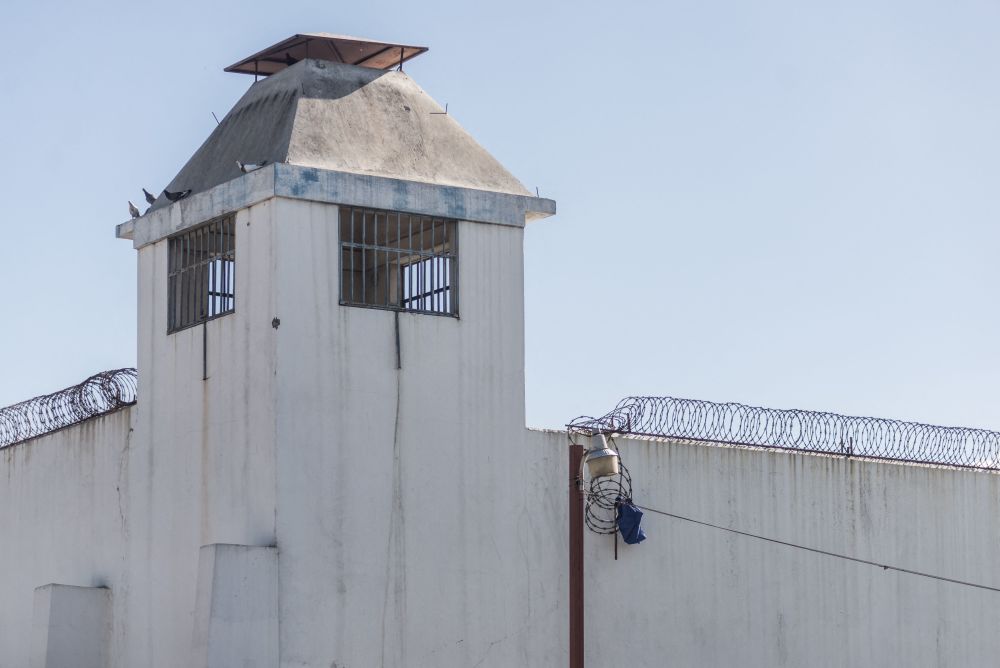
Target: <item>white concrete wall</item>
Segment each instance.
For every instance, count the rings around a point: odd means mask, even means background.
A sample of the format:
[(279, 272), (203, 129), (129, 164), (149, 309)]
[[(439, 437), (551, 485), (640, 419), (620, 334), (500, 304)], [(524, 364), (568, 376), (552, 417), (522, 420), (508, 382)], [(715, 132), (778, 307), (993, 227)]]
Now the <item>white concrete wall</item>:
[(110, 589), (103, 587), (84, 587), (56, 584), (48, 584), (35, 589), (34, 598), (31, 668), (107, 668), (110, 660), (110, 643), (112, 632), (111, 598)]
[[(613, 667), (931, 666), (935, 667), (996, 666), (1000, 650), (1000, 593), (894, 572), (745, 537), (647, 512), (643, 520), (649, 539), (633, 547), (620, 542), (617, 562), (611, 537), (586, 533), (586, 665)], [(635, 503), (683, 516), (833, 552), (1000, 588), (1000, 475), (976, 472), (714, 446), (618, 439), (624, 461), (632, 473)], [(538, 435), (539, 449), (565, 448), (566, 435)]]
[[(461, 318), (400, 313), (402, 369), (396, 369), (394, 313), (340, 305), (336, 205), (275, 197), (237, 213), (236, 312), (202, 326), (166, 334), (166, 239), (139, 250), (139, 405), (0, 452), (0, 668), (29, 666), (33, 589), (51, 582), (110, 589), (113, 601), (111, 664), (114, 668), (190, 666), (196, 659), (199, 549), (213, 543), (278, 547), (280, 666), (311, 666), (554, 666), (567, 658), (567, 500), (566, 435), (524, 429), (522, 228), (467, 222), (459, 223)], [(587, 534), (587, 653), (590, 666), (990, 665), (1000, 653), (998, 594), (850, 563), (649, 514), (645, 544), (621, 547), (615, 562), (610, 538)], [(991, 569), (1000, 556), (1000, 475), (673, 443), (621, 441), (639, 504), (810, 546), (998, 586)], [(202, 360), (207, 339), (207, 380)]]
[[(274, 482), (275, 415), (274, 410), (273, 249), (272, 200), (239, 211), (236, 216), (236, 300), (235, 313), (167, 335), (167, 239), (139, 249), (138, 403), (129, 484), (130, 517), (127, 605), (132, 623), (119, 659), (121, 666), (173, 667), (192, 664), (191, 650), (200, 546), (217, 543), (263, 546), (274, 544), (275, 491)], [(207, 337), (207, 380), (203, 379), (203, 343)]]
[(532, 451), (524, 427), (522, 228), (472, 223), (459, 223), (461, 318), (400, 313), (402, 369), (396, 370), (394, 313), (339, 305), (337, 215), (335, 206), (278, 199), (274, 216), (282, 232), (275, 240), (276, 302), (281, 325), (277, 333), (277, 538), (280, 551), (283, 666), (545, 666), (561, 664), (564, 653), (560, 549), (564, 527), (544, 507), (560, 453)]
[(194, 627), (192, 668), (268, 668), (279, 665), (278, 553), (276, 548), (218, 544), (202, 546), (200, 551)]
[[(133, 409), (125, 409), (24, 443), (0, 449), (0, 668), (24, 668), (32, 663), (32, 628), (35, 588), (52, 582), (83, 587), (108, 587), (116, 591), (124, 587), (125, 536), (128, 530), (127, 470)], [(126, 618), (119, 599), (113, 602), (116, 625), (112, 645), (120, 643), (125, 631), (121, 621)]]
[[(237, 213), (237, 312), (174, 334), (167, 335), (166, 239), (138, 251), (139, 328), (139, 402), (135, 407), (0, 451), (0, 653), (0, 668), (28, 666), (33, 588), (50, 582), (111, 588), (114, 610), (112, 666), (176, 667), (192, 665), (199, 549), (212, 542), (262, 546), (275, 544), (274, 371), (272, 202), (264, 202)], [(203, 343), (207, 339), (207, 380), (203, 378)]]
[[(100, 475), (115, 475), (114, 514), (104, 513), (120, 534), (99, 544), (114, 555), (102, 561), (117, 611), (112, 660), (115, 666), (179, 666), (192, 664), (200, 546), (208, 544), (279, 545), (283, 665), (552, 665), (566, 652), (559, 565), (565, 531), (553, 514), (547, 488), (560, 457), (532, 452), (524, 428), (522, 228), (506, 225), (460, 222), (461, 319), (412, 313), (400, 315), (403, 369), (396, 371), (394, 313), (340, 306), (337, 206), (277, 198), (238, 212), (236, 222), (236, 312), (201, 326), (167, 335), (167, 239), (139, 249), (139, 397), (129, 449), (102, 446), (96, 438), (88, 445), (110, 461)], [(44, 480), (24, 496), (46, 509), (32, 531), (60, 531), (64, 523), (45, 502), (45, 489), (59, 486), (65, 470)], [(45, 541), (21, 530), (23, 501), (5, 507), (23, 560)], [(26, 592), (49, 581), (90, 584), (94, 565), (83, 563), (76, 578), (45, 573), (23, 577)], [(4, 608), (30, 625), (30, 602)], [(207, 339), (208, 379), (203, 379), (203, 345)], [(11, 494), (34, 479), (20, 476)], [(63, 433), (87, 433), (90, 423)], [(30, 454), (44, 439), (19, 449)], [(77, 528), (94, 524), (84, 517)]]

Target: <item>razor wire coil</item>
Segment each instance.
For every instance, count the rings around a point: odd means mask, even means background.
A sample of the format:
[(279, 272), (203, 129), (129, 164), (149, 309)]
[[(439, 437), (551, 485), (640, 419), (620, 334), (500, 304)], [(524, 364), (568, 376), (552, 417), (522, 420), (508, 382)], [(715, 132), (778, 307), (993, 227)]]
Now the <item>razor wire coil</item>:
[(720, 403), (671, 397), (636, 396), (624, 399), (610, 412), (600, 417), (581, 416), (566, 426), (572, 432), (618, 434), (653, 438), (708, 442), (757, 448), (790, 450), (856, 457), (1000, 471), (1000, 432), (971, 428), (938, 426), (880, 418), (847, 416), (817, 411), (772, 409), (734, 403)]
[(136, 403), (137, 397), (137, 373), (135, 368), (124, 368), (97, 373), (78, 384), (50, 394), (40, 396), (0, 409), (0, 449), (97, 417), (107, 414)]

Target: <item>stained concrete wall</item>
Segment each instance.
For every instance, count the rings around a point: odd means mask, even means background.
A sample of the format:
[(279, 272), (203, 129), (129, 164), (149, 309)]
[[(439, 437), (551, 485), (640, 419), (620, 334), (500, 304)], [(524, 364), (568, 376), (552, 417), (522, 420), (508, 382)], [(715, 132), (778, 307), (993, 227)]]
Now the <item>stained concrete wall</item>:
[[(586, 655), (588, 666), (617, 667), (927, 666), (958, 667), (995, 665), (1000, 652), (1000, 593), (878, 568), (758, 540), (647, 512), (643, 520), (649, 539), (635, 547), (619, 542), (616, 562), (612, 537), (586, 533)], [(618, 439), (622, 457), (631, 472), (636, 503), (682, 516), (810, 547), (1000, 588), (1000, 475), (967, 471), (705, 445)], [(538, 435), (538, 449), (565, 448), (566, 435)]]
[[(25, 668), (39, 657), (32, 656), (33, 619), (36, 588), (53, 582), (81, 587), (108, 587), (118, 591), (127, 587), (124, 567), (128, 526), (128, 467), (133, 409), (125, 409), (21, 444), (0, 449), (0, 668)], [(121, 599), (113, 600), (113, 617), (118, 623), (111, 640), (112, 647), (121, 642), (124, 632), (125, 611)], [(56, 609), (57, 623), (62, 612)]]
[[(557, 456), (541, 467), (524, 430), (522, 227), (459, 222), (461, 318), (403, 313), (399, 315), (402, 369), (396, 370), (394, 313), (339, 305), (338, 208), (325, 203), (275, 198), (236, 213), (236, 313), (181, 332), (166, 334), (166, 239), (139, 248), (139, 396), (130, 473), (127, 605), (132, 624), (116, 659), (121, 665), (172, 666), (188, 661), (194, 627), (199, 546), (214, 543), (278, 546), (282, 665), (551, 665), (564, 653), (562, 594), (555, 565), (563, 532), (551, 513), (541, 512)], [(207, 341), (207, 374), (202, 364)]]
[[(495, 428), (508, 437), (501, 446), (474, 428), (455, 434), (446, 410), (437, 418), (430, 409), (449, 399), (424, 392), (406, 418), (396, 451), (375, 400), (359, 415), (326, 414), (330, 430), (312, 424), (319, 437), (281, 432), (307, 456), (299, 458), (292, 447), (280, 454), (278, 518), (281, 665), (405, 665), (401, 657), (419, 657), (423, 665), (544, 666), (564, 664), (567, 645), (566, 434)], [(614, 550), (612, 538), (586, 533), (586, 649), (588, 665), (612, 666), (778, 666), (986, 666), (1000, 653), (998, 594), (777, 545), (646, 512), (647, 542)], [(647, 507), (827, 551), (998, 587), (1000, 475), (705, 445), (619, 439), (618, 444), (633, 476), (635, 501)], [(161, 648), (150, 665), (191, 665), (194, 634), (171, 645), (175, 626), (196, 633), (198, 539), (167, 546), (180, 563), (140, 580), (148, 567), (127, 555), (150, 548), (148, 532), (137, 532), (131, 480), (141, 446), (128, 436), (136, 409), (128, 409), (1, 451), (0, 528), (5, 539), (0, 559), (0, 666), (31, 666), (33, 589), (47, 580), (109, 589), (114, 611), (110, 666), (131, 666), (146, 646)], [(366, 358), (374, 365), (386, 342), (375, 339)], [(180, 509), (191, 482), (174, 480)], [(156, 604), (156, 625), (141, 623)], [(184, 576), (191, 551), (197, 572)], [(403, 384), (401, 410), (409, 410)]]
[(3, 668), (28, 666), (32, 589), (50, 582), (111, 588), (114, 611), (112, 666), (191, 666), (200, 547), (215, 543), (266, 546), (275, 544), (275, 472), (274, 337), (272, 201), (266, 201), (236, 213), (237, 312), (196, 327), (167, 335), (167, 240), (145, 246), (138, 252), (138, 325), (139, 403), (132, 408), (0, 451), (0, 532), (5, 547), (0, 554), (0, 664)]
[[(185, 667), (197, 660), (199, 552), (203, 545), (277, 546), (280, 666), (553, 666), (567, 657), (567, 502), (566, 435), (524, 429), (522, 227), (459, 222), (461, 318), (405, 313), (398, 315), (402, 368), (396, 369), (396, 315), (389, 311), (340, 306), (336, 204), (275, 197), (236, 212), (236, 313), (167, 335), (167, 239), (139, 248), (139, 405), (0, 452), (0, 667), (29, 665), (33, 589), (50, 582), (110, 588), (113, 604), (111, 666)], [(648, 514), (649, 541), (622, 549), (616, 562), (610, 538), (587, 534), (587, 656), (591, 666), (988, 665), (1000, 649), (994, 593), (877, 569)], [(638, 503), (812, 547), (994, 585), (991, 568), (1000, 554), (1000, 477), (987, 474), (700, 445), (620, 441)]]
[(124, 593), (131, 621), (117, 665), (158, 667), (190, 665), (200, 547), (216, 543), (256, 546), (275, 545), (274, 444), (275, 440), (274, 367), (273, 237), (272, 200), (236, 212), (236, 312), (172, 334), (167, 334), (167, 239), (138, 250), (138, 339), (139, 397), (130, 463), (129, 507), (131, 519), (127, 557), (130, 586)]
[(561, 664), (564, 653), (560, 552), (563, 525), (545, 508), (559, 454), (534, 452), (524, 430), (522, 228), (463, 222), (458, 225), (461, 318), (405, 313), (399, 315), (402, 369), (396, 369), (395, 314), (381, 310), (338, 306), (337, 208), (303, 201), (277, 200), (275, 216), (283, 230), (274, 247), (277, 316), (276, 391), (277, 529), (281, 569), (282, 666), (545, 666)]

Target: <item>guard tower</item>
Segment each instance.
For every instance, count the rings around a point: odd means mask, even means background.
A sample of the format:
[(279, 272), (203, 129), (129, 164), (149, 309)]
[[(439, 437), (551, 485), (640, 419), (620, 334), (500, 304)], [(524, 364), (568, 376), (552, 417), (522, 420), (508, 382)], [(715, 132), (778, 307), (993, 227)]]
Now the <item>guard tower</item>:
[[(138, 337), (139, 401), (127, 491), (135, 519), (129, 533), (129, 584), (124, 605), (138, 633), (126, 634), (121, 651), (127, 665), (180, 665), (180, 648), (192, 648), (194, 665), (234, 665), (233, 647), (261, 665), (365, 666), (477, 665), (523, 665), (523, 658), (553, 656), (552, 638), (521, 628), (531, 598), (560, 566), (540, 566), (519, 481), (530, 478), (533, 458), (524, 435), (523, 228), (528, 221), (555, 213), (555, 202), (533, 196), (401, 69), (427, 48), (318, 33), (296, 35), (226, 68), (254, 78), (249, 89), (142, 216), (116, 228), (138, 251)], [(253, 600), (227, 611), (225, 600)], [(252, 592), (226, 593), (250, 581)]]

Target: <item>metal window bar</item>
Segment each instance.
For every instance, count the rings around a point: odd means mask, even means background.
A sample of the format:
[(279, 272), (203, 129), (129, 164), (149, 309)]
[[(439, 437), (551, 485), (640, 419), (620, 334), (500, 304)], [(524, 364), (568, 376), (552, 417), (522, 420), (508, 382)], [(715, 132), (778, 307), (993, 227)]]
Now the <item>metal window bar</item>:
[(168, 332), (174, 332), (235, 311), (235, 221), (232, 215), (205, 224), (170, 239), (168, 250)]
[(341, 276), (340, 299), (342, 304), (386, 309), (450, 315), (458, 315), (457, 286), (457, 224), (455, 220), (420, 217), (400, 212), (348, 207), (340, 207)]

